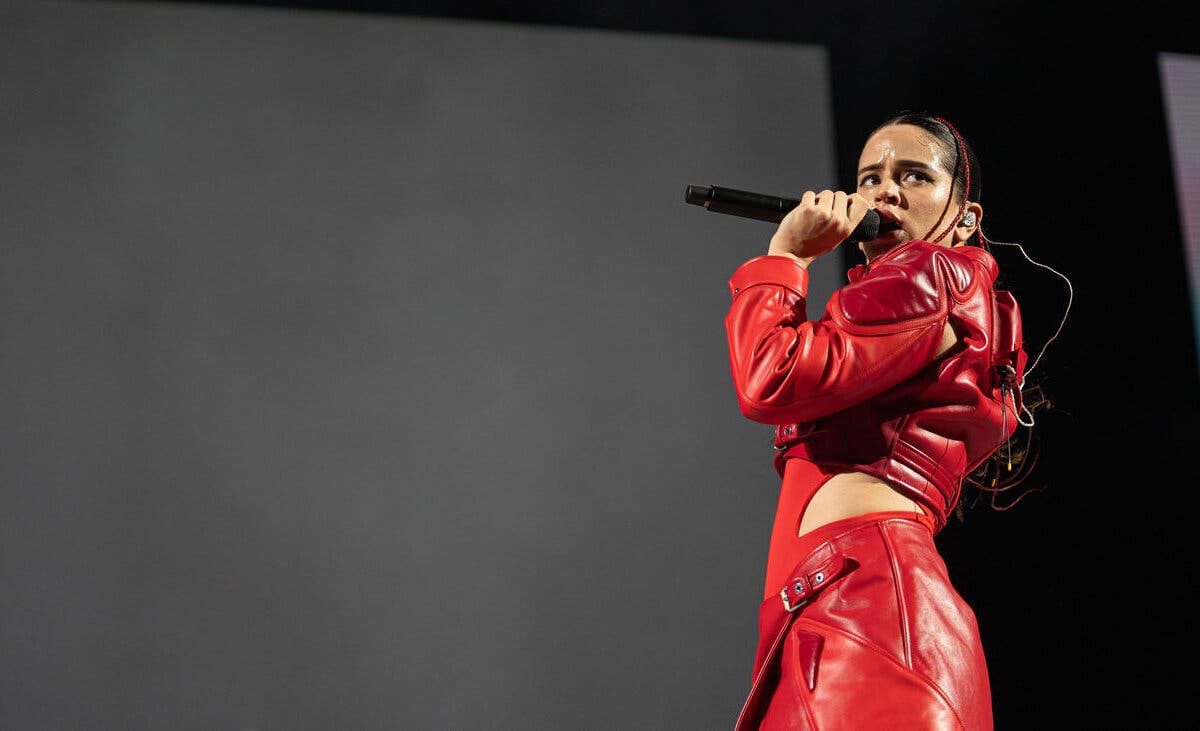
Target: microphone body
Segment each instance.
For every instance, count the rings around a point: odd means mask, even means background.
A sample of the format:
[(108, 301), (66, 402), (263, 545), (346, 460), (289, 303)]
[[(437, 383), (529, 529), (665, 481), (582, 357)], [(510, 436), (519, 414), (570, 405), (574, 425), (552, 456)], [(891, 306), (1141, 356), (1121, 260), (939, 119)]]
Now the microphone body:
[[(689, 185), (684, 195), (687, 203), (703, 206), (709, 211), (769, 222), (778, 223), (800, 203), (799, 199), (779, 197), (722, 187)], [(879, 235), (880, 215), (874, 210), (868, 210), (864, 217), (847, 238), (846, 242), (854, 243), (873, 240)]]

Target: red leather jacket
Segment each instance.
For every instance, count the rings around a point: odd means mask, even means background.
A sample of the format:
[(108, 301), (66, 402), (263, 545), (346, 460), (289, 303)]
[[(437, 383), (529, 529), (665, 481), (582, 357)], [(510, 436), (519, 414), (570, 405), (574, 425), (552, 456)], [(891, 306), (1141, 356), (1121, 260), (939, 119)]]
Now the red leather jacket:
[[(968, 246), (950, 248), (913, 240), (849, 270), (850, 283), (834, 293), (821, 320), (811, 321), (806, 317), (807, 270), (789, 257), (760, 256), (742, 264), (728, 281), (733, 299), (726, 321), (732, 375), (741, 412), (752, 420), (777, 425), (775, 467), (782, 477), (785, 460), (794, 457), (863, 472), (883, 479), (930, 510), (940, 531), (959, 498), (962, 480), (1002, 444), (1016, 428), (1026, 357), (1018, 308), (1010, 293), (993, 289), (999, 267), (988, 251)], [(937, 354), (947, 322), (958, 336), (958, 343), (939, 359)]]

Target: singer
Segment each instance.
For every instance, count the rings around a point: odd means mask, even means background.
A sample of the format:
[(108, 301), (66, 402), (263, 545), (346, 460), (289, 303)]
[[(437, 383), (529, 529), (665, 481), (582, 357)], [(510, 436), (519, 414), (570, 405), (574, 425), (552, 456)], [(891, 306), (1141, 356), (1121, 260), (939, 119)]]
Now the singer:
[[(754, 674), (736, 729), (818, 729), (822, 731), (877, 729), (993, 729), (987, 665), (974, 613), (954, 589), (933, 538), (953, 517), (965, 480), (999, 456), (1019, 424), (1026, 362), (1019, 311), (1012, 294), (994, 288), (998, 270), (981, 230), (980, 167), (970, 146), (950, 123), (931, 115), (906, 113), (886, 121), (868, 136), (857, 165), (857, 192), (808, 191), (778, 225), (766, 254), (744, 262), (729, 279), (732, 302), (725, 321), (732, 375), (740, 410), (748, 419), (776, 426), (774, 466), (782, 482), (767, 561)], [(809, 320), (805, 308), (809, 265), (841, 244), (871, 208), (881, 217), (877, 237), (858, 243), (866, 262), (853, 268), (819, 320)]]

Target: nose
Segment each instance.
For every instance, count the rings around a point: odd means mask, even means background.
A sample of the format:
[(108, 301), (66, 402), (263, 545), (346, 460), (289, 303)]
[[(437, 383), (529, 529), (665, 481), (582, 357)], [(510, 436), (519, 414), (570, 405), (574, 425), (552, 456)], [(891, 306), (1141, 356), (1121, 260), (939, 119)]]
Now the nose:
[(899, 185), (889, 178), (883, 180), (876, 190), (874, 200), (878, 203), (898, 204), (900, 199), (899, 194)]

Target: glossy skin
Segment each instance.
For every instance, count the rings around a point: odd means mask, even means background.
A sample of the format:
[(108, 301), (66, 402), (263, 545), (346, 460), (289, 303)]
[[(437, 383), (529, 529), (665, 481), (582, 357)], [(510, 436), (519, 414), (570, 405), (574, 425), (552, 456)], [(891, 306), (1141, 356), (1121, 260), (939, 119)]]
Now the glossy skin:
[[(879, 129), (867, 139), (859, 159), (856, 192), (830, 191), (805, 191), (799, 205), (784, 218), (771, 241), (768, 254), (793, 257), (806, 267), (815, 259), (835, 249), (850, 233), (870, 209), (877, 210), (885, 223), (878, 238), (858, 245), (869, 261), (900, 244), (917, 239), (932, 241), (959, 213), (957, 201), (952, 199), (952, 176), (956, 151), (944, 149), (940, 141), (921, 128), (910, 125), (892, 125)], [(946, 246), (962, 245), (976, 232), (982, 220), (982, 207), (977, 203), (969, 203), (962, 213), (973, 210), (975, 223), (968, 227), (960, 222), (938, 244)]]
[[(878, 130), (867, 139), (859, 159), (856, 193), (829, 190), (804, 192), (799, 205), (784, 218), (770, 242), (768, 254), (791, 257), (804, 266), (835, 249), (872, 208), (878, 211), (883, 222), (878, 238), (858, 244), (869, 262), (887, 251), (911, 240), (934, 240), (951, 221), (956, 223), (938, 244), (944, 246), (961, 246), (979, 229), (983, 211), (978, 203), (968, 203), (961, 213), (974, 212), (974, 225), (967, 226), (959, 219), (960, 211), (953, 189), (954, 149), (946, 150), (938, 139), (914, 125), (889, 125)], [(845, 472), (829, 480), (813, 497), (804, 513), (798, 531), (801, 535), (830, 522), (875, 511), (920, 509), (916, 503), (892, 489), (886, 482), (859, 472)], [(947, 324), (938, 356), (952, 349), (958, 339)]]

